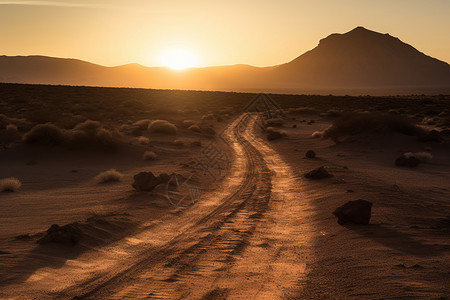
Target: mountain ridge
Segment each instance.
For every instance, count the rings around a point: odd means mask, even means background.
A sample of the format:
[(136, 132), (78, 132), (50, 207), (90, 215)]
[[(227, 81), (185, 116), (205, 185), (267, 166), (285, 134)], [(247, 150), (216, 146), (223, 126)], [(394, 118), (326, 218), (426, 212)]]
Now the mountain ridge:
[(402, 89), (415, 91), (434, 89), (450, 93), (450, 65), (423, 53), (396, 37), (380, 33), (359, 26), (346, 33), (333, 33), (320, 40), (316, 47), (286, 63), (269, 67), (257, 67), (244, 64), (198, 68), (176, 71), (163, 67), (148, 67), (135, 63), (109, 67), (73, 58), (56, 58), (39, 55), (25, 56), (0, 56), (0, 82), (105, 86), (175, 89), (196, 89), (234, 91), (257, 91), (269, 92), (277, 90), (302, 91), (314, 90), (325, 93), (335, 90), (343, 91), (347, 89), (362, 90), (389, 90)]

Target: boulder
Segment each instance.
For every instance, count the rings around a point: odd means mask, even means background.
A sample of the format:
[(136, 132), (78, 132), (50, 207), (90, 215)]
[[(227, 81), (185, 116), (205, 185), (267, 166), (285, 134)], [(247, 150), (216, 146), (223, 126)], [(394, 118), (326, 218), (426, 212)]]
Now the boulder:
[(51, 225), (51, 227), (47, 230), (46, 235), (37, 241), (38, 244), (54, 243), (58, 243), (73, 246), (77, 244), (81, 238), (82, 234), (81, 230), (78, 227), (78, 223), (72, 223), (60, 227), (59, 225), (55, 224)]
[(411, 167), (416, 167), (419, 165), (420, 161), (416, 157), (412, 156), (407, 157), (404, 155), (402, 155), (395, 160), (395, 165), (398, 166)]
[(418, 141), (421, 142), (436, 142), (438, 143), (443, 141), (443, 136), (440, 131), (435, 130), (431, 130), (431, 131), (420, 136), (419, 135)]
[[(156, 177), (152, 172), (140, 172), (134, 176), (134, 181), (132, 185), (137, 191), (151, 191), (157, 186), (162, 183), (162, 181), (161, 176)], [(168, 178), (170, 176), (166, 174)]]
[(312, 150), (308, 150), (305, 155), (307, 159), (308, 158), (312, 158), (311, 159), (316, 157), (316, 153)]
[(309, 172), (304, 175), (306, 178), (313, 179), (318, 179), (327, 178), (333, 176), (322, 166)]
[(372, 203), (365, 200), (360, 199), (355, 201), (350, 201), (341, 206), (336, 209), (333, 213), (338, 219), (338, 223), (342, 225), (350, 222), (351, 223), (367, 225), (369, 223), (371, 216), (371, 211)]

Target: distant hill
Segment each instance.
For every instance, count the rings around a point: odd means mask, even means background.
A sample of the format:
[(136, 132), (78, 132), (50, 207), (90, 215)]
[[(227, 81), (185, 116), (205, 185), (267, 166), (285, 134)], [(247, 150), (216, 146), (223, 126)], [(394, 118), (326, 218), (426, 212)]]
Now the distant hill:
[(0, 56), (0, 82), (31, 83), (77, 85), (135, 87), (174, 89), (221, 90), (305, 93), (391, 94), (406, 93), (450, 93), (450, 65), (422, 53), (411, 46), (388, 34), (383, 34), (368, 30), (362, 27), (358, 27), (346, 34), (333, 34), (321, 40), (318, 46), (288, 63), (273, 67), (263, 68), (241, 65), (200, 68), (178, 71), (160, 67), (145, 67), (138, 64), (131, 64), (115, 67), (106, 67), (74, 59), (67, 59), (38, 56)]

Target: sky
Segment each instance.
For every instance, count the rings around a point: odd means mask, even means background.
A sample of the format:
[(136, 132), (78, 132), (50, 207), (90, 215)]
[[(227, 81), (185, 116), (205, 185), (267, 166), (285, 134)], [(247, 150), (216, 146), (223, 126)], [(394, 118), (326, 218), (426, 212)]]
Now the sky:
[(256, 66), (271, 66), (287, 62), (318, 45), (319, 40), (333, 33), (345, 33), (358, 26), (395, 36), (428, 55), (450, 63), (450, 0), (444, 0), (240, 0), (122, 0), (64, 0), (42, 1), (0, 0), (0, 55), (41, 55), (80, 59), (107, 66), (115, 66), (130, 63), (137, 63), (147, 66), (164, 66), (171, 53), (188, 53), (192, 64), (199, 67), (238, 64), (248, 64)]

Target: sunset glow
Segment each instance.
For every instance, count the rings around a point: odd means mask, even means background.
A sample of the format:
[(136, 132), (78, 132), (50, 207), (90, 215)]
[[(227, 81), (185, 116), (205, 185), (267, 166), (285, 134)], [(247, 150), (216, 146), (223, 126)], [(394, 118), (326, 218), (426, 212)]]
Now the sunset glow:
[(189, 68), (196, 67), (198, 63), (198, 59), (195, 55), (188, 51), (183, 49), (174, 49), (167, 52), (162, 56), (161, 61), (162, 66), (168, 67), (175, 70), (181, 70)]

